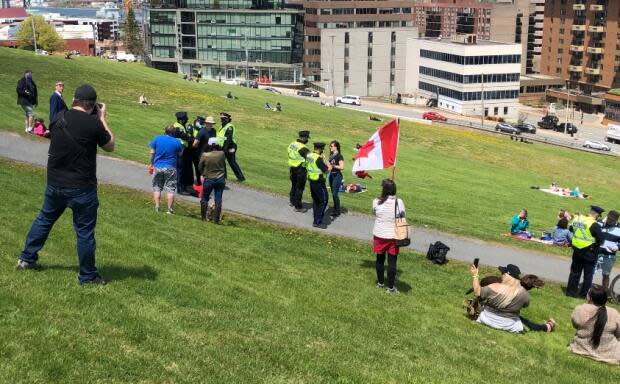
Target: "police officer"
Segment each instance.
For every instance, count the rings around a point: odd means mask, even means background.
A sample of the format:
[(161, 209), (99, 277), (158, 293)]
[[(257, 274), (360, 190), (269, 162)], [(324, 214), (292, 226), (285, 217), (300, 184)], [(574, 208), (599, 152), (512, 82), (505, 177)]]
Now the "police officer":
[(172, 126), (175, 128), (174, 137), (180, 141), (184, 148), (180, 161), (178, 162), (177, 177), (177, 192), (180, 194), (188, 194), (185, 186), (193, 184), (192, 165), (191, 155), (188, 149), (189, 143), (191, 136), (187, 128), (188, 117), (187, 112), (182, 111), (175, 113), (176, 121)]
[(288, 161), (291, 185), (290, 194), (289, 192), (290, 204), (299, 212), (305, 212), (308, 210), (302, 207), (302, 199), (307, 177), (306, 162), (306, 158), (310, 151), (306, 145), (310, 137), (310, 131), (300, 131), (298, 134), (299, 138), (288, 146)]
[(194, 174), (192, 177), (195, 185), (200, 185), (200, 173), (198, 167), (199, 162), (201, 153), (199, 149), (194, 144), (197, 140), (198, 135), (201, 130), (205, 125), (205, 118), (202, 116), (196, 116), (193, 126), (188, 127), (188, 133), (190, 138), (187, 149), (191, 156), (191, 162), (192, 160)]
[(238, 181), (241, 182), (245, 181), (245, 177), (242, 172), (236, 160), (237, 145), (235, 139), (235, 126), (231, 123), (232, 119), (230, 114), (224, 112), (220, 112), (221, 126), (216, 133), (217, 142), (224, 152), (229, 165), (233, 171)]
[(328, 202), (328, 195), (325, 183), (325, 174), (331, 170), (331, 166), (325, 162), (322, 154), (326, 143), (318, 142), (314, 142), (314, 151), (308, 155), (306, 160), (307, 164), (307, 175), (310, 185), (311, 194), (313, 202), (313, 227), (325, 229), (326, 225), (322, 223), (324, 215)]
[(573, 251), (572, 260), (566, 291), (566, 296), (576, 297), (580, 279), (583, 270), (583, 284), (578, 296), (585, 297), (591, 286), (596, 262), (597, 258), (596, 251), (602, 239), (602, 232), (600, 224), (597, 221), (604, 210), (597, 206), (592, 206), (588, 215), (576, 215), (571, 223), (570, 229), (573, 233), (572, 244)]

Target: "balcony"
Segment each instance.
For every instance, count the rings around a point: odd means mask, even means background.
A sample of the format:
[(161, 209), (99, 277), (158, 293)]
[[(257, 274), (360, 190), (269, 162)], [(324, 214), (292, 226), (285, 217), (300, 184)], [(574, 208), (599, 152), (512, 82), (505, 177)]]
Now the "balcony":
[(535, 39), (534, 42), (534, 44), (541, 45), (543, 44), (542, 39)]
[(574, 31), (586, 31), (586, 26), (584, 25), (578, 25), (574, 24), (571, 26), (571, 30)]
[(573, 6), (573, 10), (578, 11), (584, 11), (586, 9), (586, 5), (584, 4), (574, 4)]
[(600, 75), (600, 67), (586, 67), (585, 69), (585, 73), (591, 75)]
[(588, 47), (587, 50), (588, 53), (599, 54), (605, 53), (604, 52), (604, 48), (600, 47)]
[(570, 51), (573, 52), (583, 52), (584, 50), (584, 46), (582, 45), (570, 45)]
[(583, 71), (583, 67), (582, 66), (574, 65), (569, 65), (569, 72), (577, 72), (581, 73)]
[(540, 30), (535, 30), (534, 35), (534, 36), (538, 37), (542, 37), (543, 35), (543, 30), (538, 29)]
[(596, 4), (591, 4), (590, 7), (590, 11), (604, 11), (604, 5)]
[(536, 53), (541, 53), (542, 51), (542, 47), (537, 46), (535, 47), (534, 47), (533, 51)]
[(605, 30), (604, 26), (592, 26), (592, 25), (588, 27), (588, 31), (590, 32), (597, 33), (603, 33)]

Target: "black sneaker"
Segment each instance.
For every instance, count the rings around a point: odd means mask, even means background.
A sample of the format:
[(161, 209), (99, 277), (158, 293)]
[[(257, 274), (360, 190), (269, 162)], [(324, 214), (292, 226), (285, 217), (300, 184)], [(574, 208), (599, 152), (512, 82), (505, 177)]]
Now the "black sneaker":
[(304, 213), (308, 211), (308, 209), (306, 208), (295, 208), (296, 213), (297, 212)]
[(22, 260), (18, 260), (16, 267), (17, 272), (18, 271), (25, 270), (35, 270), (37, 271), (42, 269), (42, 265), (37, 262), (29, 262)]
[(313, 227), (321, 229), (325, 229), (328, 227), (324, 224), (313, 224)]
[(207, 217), (207, 212), (208, 204), (204, 202), (202, 202), (200, 203), (201, 209), (201, 217), (202, 221), (206, 221)]
[(94, 278), (94, 279), (86, 281), (81, 281), (78, 283), (82, 286), (87, 285), (105, 285), (108, 283), (100, 276), (98, 276)]

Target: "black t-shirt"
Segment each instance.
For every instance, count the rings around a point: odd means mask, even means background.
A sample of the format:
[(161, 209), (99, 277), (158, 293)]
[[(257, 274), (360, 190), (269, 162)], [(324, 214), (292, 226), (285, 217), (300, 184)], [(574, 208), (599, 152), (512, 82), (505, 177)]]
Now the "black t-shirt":
[[(48, 185), (70, 188), (78, 188), (97, 186), (96, 171), (96, 161), (97, 147), (107, 144), (111, 138), (98, 117), (71, 108), (69, 111), (59, 113), (50, 126), (51, 141), (48, 154), (47, 179)], [(64, 113), (64, 124), (62, 117)]]
[(196, 138), (199, 142), (198, 148), (200, 153), (202, 154), (205, 150), (205, 149), (208, 144), (208, 142), (209, 138), (216, 137), (216, 132), (214, 128), (210, 129), (204, 127), (200, 129)]
[(330, 155), (329, 159), (329, 163), (333, 166), (332, 167), (331, 173), (341, 173), (341, 170), (339, 169), (333, 168), (334, 166), (338, 166), (340, 161), (345, 159), (343, 157), (340, 153), (337, 153), (335, 154)]

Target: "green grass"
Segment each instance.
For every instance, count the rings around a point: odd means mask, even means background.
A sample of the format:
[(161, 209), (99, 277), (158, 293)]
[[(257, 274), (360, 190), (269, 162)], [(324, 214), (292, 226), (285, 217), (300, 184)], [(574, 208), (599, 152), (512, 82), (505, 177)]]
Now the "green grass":
[[(442, 126), (427, 126), (403, 122), (398, 162), (397, 179), (400, 197), (404, 199), (412, 223), (462, 235), (564, 254), (565, 250), (504, 238), (510, 218), (521, 208), (528, 207), (532, 228), (538, 232), (552, 229), (558, 208), (584, 212), (589, 204), (598, 204), (607, 209), (617, 208), (620, 185), (618, 159), (543, 145), (528, 145), (516, 143), (504, 138)], [(41, 94), (38, 114), (47, 116), (47, 100), (57, 79), (66, 83), (66, 99), (70, 100), (72, 93), (79, 84), (88, 81), (96, 87), (101, 100), (108, 104), (110, 125), (117, 137), (117, 149), (113, 155), (145, 163), (148, 158), (147, 144), (153, 136), (160, 133), (177, 110), (188, 110), (192, 117), (196, 114), (217, 116), (220, 111), (230, 111), (236, 125), (239, 144), (239, 162), (248, 178), (247, 185), (285, 195), (290, 187), (286, 162), (286, 147), (296, 136), (297, 130), (311, 130), (313, 141), (340, 140), (347, 165), (350, 169), (354, 144), (366, 142), (378, 125), (368, 120), (366, 114), (343, 109), (328, 109), (306, 100), (274, 95), (263, 91), (210, 82), (206, 84), (188, 83), (175, 74), (150, 69), (138, 64), (118, 63), (85, 57), (69, 60), (59, 57), (34, 56), (31, 52), (0, 48), (0, 87), (11, 91), (25, 67), (32, 67)], [(15, 92), (0, 93), (0, 129), (23, 132), (22, 111), (15, 103)], [(368, 213), (371, 198), (379, 193), (381, 179), (392, 174), (388, 171), (373, 172), (375, 179), (366, 182), (370, 193), (362, 195), (342, 195), (343, 207)], [(578, 187), (593, 197), (587, 201), (565, 199), (531, 190), (530, 186), (547, 186), (553, 180), (565, 187)], [(265, 112), (262, 107), (266, 101), (283, 103), (283, 113)], [(142, 92), (156, 105), (149, 107), (137, 105), (137, 99)], [(240, 100), (231, 101), (223, 97), (230, 89)], [(355, 181), (346, 170), (346, 182)]]
[(570, 383), (591, 381), (611, 383), (618, 378), (619, 369), (567, 353), (566, 346), (573, 334), (569, 313), (580, 301), (563, 297), (557, 285), (532, 292), (532, 305), (523, 314), (536, 322), (552, 316), (559, 322), (556, 333), (512, 335), (481, 326), (466, 319), (460, 305), (470, 281), (466, 266), (454, 262), (442, 267), (431, 265), (418, 254), (406, 253), (399, 258), (400, 295), (390, 296), (375, 288), (372, 256), (369, 245), (275, 226), (226, 214), (222, 227), (200, 222), (195, 205), (178, 206), (174, 216), (153, 213), (149, 195), (108, 186), (100, 186), (100, 206), (97, 233), (97, 265), (110, 283), (103, 287), (81, 287), (77, 284), (75, 246), (69, 211), (57, 223), (40, 257), (45, 269), (40, 272), (14, 272), (14, 264), (32, 220), (40, 207), (45, 179), (42, 171), (0, 160), (0, 179), (13, 181), (4, 185), (0, 221), (6, 223), (0, 245), (0, 383), (451, 383), (482, 382), (495, 378), (512, 378), (520, 383)]

